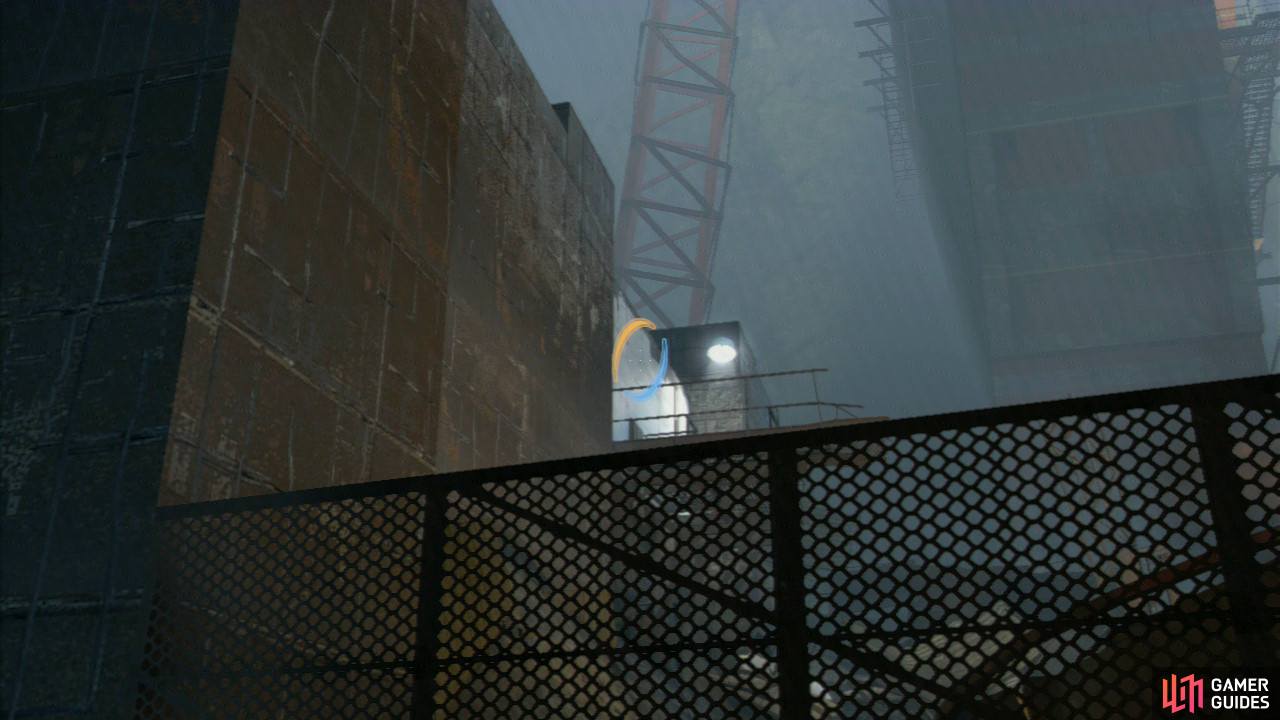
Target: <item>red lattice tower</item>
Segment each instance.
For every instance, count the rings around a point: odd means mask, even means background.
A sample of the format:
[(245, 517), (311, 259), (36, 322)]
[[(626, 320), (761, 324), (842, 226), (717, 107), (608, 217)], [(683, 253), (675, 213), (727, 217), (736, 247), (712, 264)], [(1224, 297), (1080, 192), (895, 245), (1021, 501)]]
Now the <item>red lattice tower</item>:
[(729, 128), (733, 98), (730, 87), (736, 41), (738, 0), (652, 0), (647, 20), (643, 22), (631, 147), (624, 179), (616, 246), (618, 280), (638, 313), (668, 327), (686, 319), (690, 326), (706, 322), (714, 290), (710, 278), (730, 170), (727, 160)]

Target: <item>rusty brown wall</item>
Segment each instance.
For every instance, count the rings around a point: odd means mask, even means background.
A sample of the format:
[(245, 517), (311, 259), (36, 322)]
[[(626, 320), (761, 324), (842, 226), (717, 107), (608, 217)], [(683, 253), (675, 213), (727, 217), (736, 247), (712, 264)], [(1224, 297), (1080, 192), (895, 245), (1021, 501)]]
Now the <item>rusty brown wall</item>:
[(469, 2), (456, 198), (450, 238), (449, 288), (438, 468), (443, 471), (603, 453), (609, 449), (610, 402), (609, 361), (612, 339), (612, 244), (613, 186), (580, 124), (568, 105), (550, 106), (490, 0)]
[[(612, 185), (571, 107), (549, 104), (489, 0), (427, 0), (389, 5), (248, 0), (241, 8), (187, 324), (161, 499), (164, 505), (605, 452), (610, 442), (609, 356), (612, 338)], [(505, 557), (494, 551), (485, 566), (461, 579), (515, 588)], [(564, 620), (578, 632), (603, 632), (595, 615)], [(469, 548), (466, 522), (449, 528), (458, 547)], [(592, 596), (574, 600), (602, 611), (609, 599)]]
[[(609, 361), (612, 342), (612, 183), (569, 105), (550, 106), (490, 0), (472, 0), (469, 5), (456, 196), (450, 239), (449, 284), (438, 464), (445, 471), (603, 453), (610, 449), (611, 399)], [(608, 647), (613, 641), (611, 603), (597, 558), (560, 544), (541, 530), (518, 531), (507, 517), (462, 503), (451, 523), (446, 554), (455, 564), (446, 580), (442, 621), (455, 654), (552, 651), (549, 638)], [(584, 667), (552, 659), (513, 664), (464, 663), (448, 666), (439, 681), (446, 697), (440, 717), (538, 717), (542, 712), (573, 711), (580, 717), (627, 717), (608, 701), (620, 695), (603, 660)], [(524, 550), (569, 585), (549, 593), (511, 560), (513, 550)], [(497, 683), (498, 698), (482, 692), (492, 672), (513, 674)], [(555, 478), (554, 485), (572, 493), (579, 478)], [(519, 678), (539, 678), (537, 689), (519, 683)], [(613, 688), (596, 698), (587, 689)]]
[(612, 184), (571, 109), (550, 106), (489, 1), (431, 0), (387, 5), (251, 0), (241, 9), (190, 311), (161, 502), (171, 503), (295, 489), (604, 452), (608, 450)]
[(161, 499), (162, 504), (314, 487), (433, 472), (448, 263), (447, 248), (458, 130), (466, 15), (464, 0), (372, 3), (249, 0), (241, 6), (183, 353)]

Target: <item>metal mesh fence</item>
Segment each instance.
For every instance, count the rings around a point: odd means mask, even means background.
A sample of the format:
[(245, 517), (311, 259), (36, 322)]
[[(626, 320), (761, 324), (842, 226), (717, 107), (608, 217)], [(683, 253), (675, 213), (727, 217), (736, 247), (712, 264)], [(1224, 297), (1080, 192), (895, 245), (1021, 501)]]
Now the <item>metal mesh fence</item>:
[(158, 577), (137, 709), (142, 718), (1079, 718), (1148, 717), (1153, 679), (1165, 669), (1274, 663), (1280, 614), (1280, 402), (1274, 377), (907, 420), (811, 430), (577, 460), (163, 508)]

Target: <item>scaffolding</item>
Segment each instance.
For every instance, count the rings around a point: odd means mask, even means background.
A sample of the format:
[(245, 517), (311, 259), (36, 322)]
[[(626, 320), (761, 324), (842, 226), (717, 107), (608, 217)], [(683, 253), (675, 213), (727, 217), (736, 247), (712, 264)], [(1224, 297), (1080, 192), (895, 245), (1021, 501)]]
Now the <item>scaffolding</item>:
[(859, 53), (859, 57), (871, 59), (879, 70), (879, 77), (864, 81), (864, 86), (873, 86), (880, 92), (881, 105), (869, 107), (867, 111), (880, 114), (885, 122), (895, 197), (906, 200), (920, 198), (923, 194), (908, 120), (904, 109), (913, 103), (912, 95), (916, 90), (937, 85), (935, 47), (936, 34), (932, 16), (926, 15), (899, 16), (897, 6), (889, 6), (889, 0), (869, 0), (871, 7), (878, 12), (877, 16), (855, 22), (855, 27), (868, 29), (877, 42), (877, 48)]
[(617, 272), (624, 291), (636, 310), (668, 328), (680, 322), (695, 325), (706, 322), (714, 290), (710, 278), (730, 172), (727, 160), (733, 97), (730, 86), (736, 43), (738, 0), (651, 0), (647, 21), (643, 22), (631, 147), (624, 179), (616, 243)]
[(1266, 186), (1280, 171), (1280, 165), (1271, 162), (1271, 140), (1273, 108), (1277, 90), (1276, 79), (1280, 71), (1280, 11), (1254, 17), (1253, 23), (1223, 31), (1223, 52), (1231, 70), (1230, 76), (1239, 94), (1235, 109), (1243, 139), (1243, 163), (1248, 185), (1248, 203), (1251, 233), (1254, 238), (1262, 238), (1266, 201)]
[[(1273, 161), (1271, 139), (1274, 128), (1274, 107), (1277, 95), (1277, 77), (1280, 73), (1280, 3), (1261, 3), (1262, 7), (1255, 7), (1250, 2), (1230, 6), (1231, 14), (1225, 17), (1219, 9), (1219, 25), (1222, 30), (1222, 47), (1231, 83), (1241, 155), (1240, 160), (1244, 177), (1250, 233), (1260, 277), (1257, 282), (1260, 287), (1280, 284), (1280, 278), (1264, 269), (1263, 261), (1275, 258), (1280, 248), (1275, 247), (1276, 239), (1267, 237), (1265, 224), (1269, 185), (1280, 173), (1280, 165)], [(1274, 373), (1280, 360), (1280, 331), (1268, 362)], [(1280, 323), (1275, 310), (1267, 314), (1268, 325)]]

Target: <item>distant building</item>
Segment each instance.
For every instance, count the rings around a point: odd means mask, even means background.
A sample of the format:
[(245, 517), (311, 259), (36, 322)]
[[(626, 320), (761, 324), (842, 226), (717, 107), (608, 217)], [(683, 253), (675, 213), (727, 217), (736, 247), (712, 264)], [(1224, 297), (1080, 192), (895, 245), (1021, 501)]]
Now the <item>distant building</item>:
[(965, 308), (985, 339), (993, 393), (1001, 404), (1254, 375), (1265, 372), (1254, 255), (1213, 0), (1172, 0), (1156, 3), (1118, 3), (1107, 0), (1002, 2), (966, 0), (891, 0), (884, 19), (893, 41), (881, 51), (892, 56), (897, 107), (909, 128), (925, 196), (936, 230), (966, 291)]
[(768, 399), (762, 383), (756, 376), (755, 357), (740, 324), (734, 321), (664, 329), (655, 335), (668, 341), (671, 366), (684, 382), (690, 410), (690, 427), (693, 433), (706, 434), (765, 428), (778, 425), (776, 417), (771, 418)]
[[(634, 335), (621, 355), (621, 378), (614, 390), (614, 448), (620, 450), (766, 434), (772, 432), (887, 420), (886, 416), (858, 417), (850, 411), (861, 406), (823, 401), (818, 394), (816, 373), (824, 372), (823, 368), (759, 374), (752, 349), (739, 321), (727, 321), (693, 326), (666, 328)], [(813, 400), (777, 404), (766, 388), (765, 380), (806, 375), (814, 390)], [(662, 388), (651, 398), (640, 402), (632, 396), (647, 386), (659, 370), (663, 342), (668, 350), (668, 365)], [(620, 329), (636, 315), (621, 295), (616, 302), (615, 323)], [(800, 415), (784, 415), (785, 410), (815, 411), (817, 422), (796, 422)]]
[[(642, 400), (638, 398), (661, 371), (661, 341), (654, 332), (642, 331), (632, 336), (621, 352), (619, 367), (619, 379), (613, 391), (613, 441), (618, 443), (648, 438), (673, 438), (693, 433), (688, 397), (678, 372), (668, 365), (663, 376), (661, 388), (652, 396)], [(619, 331), (638, 317), (628, 301), (620, 292), (615, 298), (614, 311), (615, 332)]]

